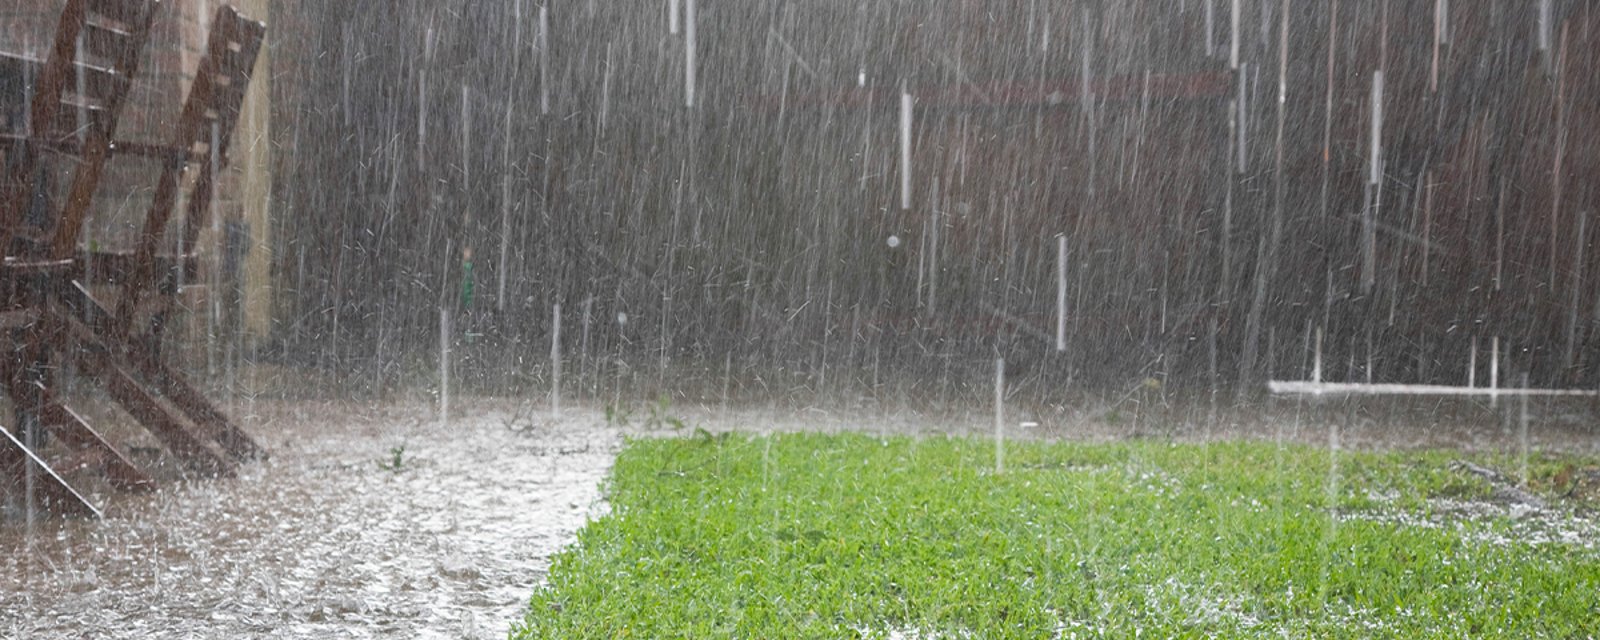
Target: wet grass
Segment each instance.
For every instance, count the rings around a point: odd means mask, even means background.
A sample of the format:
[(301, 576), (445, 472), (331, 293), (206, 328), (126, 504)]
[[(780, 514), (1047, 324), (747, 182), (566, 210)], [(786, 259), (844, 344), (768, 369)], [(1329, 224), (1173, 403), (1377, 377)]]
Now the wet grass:
[[(515, 638), (1135, 637), (1589, 637), (1600, 632), (1600, 554), (1591, 506), (1560, 485), (1596, 466), (1593, 459), (1542, 457), (1533, 461), (1531, 489), (1550, 505), (1538, 510), (1494, 502), (1503, 487), (1460, 469), (1454, 452), (1345, 453), (1260, 442), (1195, 445), (1137, 442), (1106, 445), (1016, 443), (1008, 448), (1006, 473), (995, 474), (992, 444), (981, 440), (881, 438), (862, 435), (701, 436), (632, 441), (620, 456), (607, 489), (613, 511), (582, 530), (576, 545), (559, 556)], [(1515, 474), (1517, 460), (1478, 456), (1472, 462)]]

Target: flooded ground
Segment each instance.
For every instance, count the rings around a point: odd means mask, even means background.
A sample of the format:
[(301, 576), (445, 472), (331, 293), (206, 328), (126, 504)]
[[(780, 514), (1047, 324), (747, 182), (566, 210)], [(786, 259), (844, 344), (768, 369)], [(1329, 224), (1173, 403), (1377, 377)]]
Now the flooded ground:
[[(589, 517), (604, 511), (599, 487), (625, 435), (670, 436), (709, 431), (860, 431), (889, 434), (989, 436), (994, 426), (992, 408), (971, 404), (956, 409), (859, 399), (818, 406), (723, 407), (719, 404), (646, 402), (570, 407), (559, 420), (514, 402), (457, 399), (462, 412), (443, 428), (432, 404), (264, 403), (229, 407), (272, 452), (271, 461), (243, 466), (239, 478), (170, 484), (151, 496), (101, 492), (108, 511), (103, 521), (48, 521), (29, 533), (15, 518), (0, 527), (0, 637), (33, 638), (259, 637), (266, 638), (502, 638), (541, 579), (550, 561)], [(1183, 411), (1148, 400), (1116, 403), (1074, 402), (1075, 408), (1019, 403), (1006, 409), (1007, 437), (1101, 441), (1131, 438), (1208, 439), (1276, 439), (1326, 446), (1331, 425), (1339, 425), (1341, 446), (1355, 448), (1440, 448), (1513, 451), (1522, 443), (1505, 409), (1375, 406), (1371, 401), (1344, 404), (1279, 401), (1246, 413), (1213, 412), (1204, 406)], [(1591, 418), (1582, 407), (1536, 406), (1527, 441), (1530, 450), (1592, 453), (1600, 449)]]
[(600, 420), (521, 415), (508, 403), (480, 409), (469, 408), (443, 429), (431, 407), (389, 408), (302, 404), (266, 407), (252, 429), (274, 455), (268, 462), (243, 466), (238, 479), (189, 482), (145, 496), (112, 495), (105, 519), (41, 523), (31, 536), (15, 521), (0, 526), (0, 638), (379, 638), (503, 638), (556, 553), (601, 505), (598, 490), (621, 439)]

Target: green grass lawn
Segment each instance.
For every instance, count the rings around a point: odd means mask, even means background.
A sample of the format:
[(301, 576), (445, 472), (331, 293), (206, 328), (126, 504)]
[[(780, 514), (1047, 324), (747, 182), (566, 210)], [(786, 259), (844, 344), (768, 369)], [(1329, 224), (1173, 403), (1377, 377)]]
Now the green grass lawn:
[[(1497, 501), (1489, 481), (1452, 468), (1454, 452), (1350, 453), (1254, 442), (1187, 446), (1145, 441), (1106, 445), (1010, 443), (1004, 474), (995, 474), (993, 444), (982, 440), (882, 438), (861, 435), (702, 436), (631, 441), (618, 460), (607, 488), (613, 511), (582, 530), (574, 547), (559, 555), (514, 638), (802, 638), (879, 637), (934, 638), (1169, 637), (1588, 637), (1600, 634), (1600, 533), (1585, 501), (1566, 497), (1574, 470), (1592, 469), (1594, 460), (1544, 457), (1534, 460), (1532, 489), (1552, 501), (1549, 510), (1531, 510)], [(1515, 474), (1515, 460), (1477, 456), (1473, 461)]]

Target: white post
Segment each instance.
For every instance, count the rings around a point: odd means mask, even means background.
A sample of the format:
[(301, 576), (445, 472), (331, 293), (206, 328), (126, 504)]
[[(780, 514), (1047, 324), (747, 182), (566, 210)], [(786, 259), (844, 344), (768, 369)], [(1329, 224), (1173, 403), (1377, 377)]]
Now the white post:
[(539, 25), (538, 44), (540, 49), (539, 62), (541, 115), (549, 115), (549, 84), (548, 63), (550, 47), (549, 42), (548, 15), (547, 5), (541, 4), (539, 10)]
[(724, 412), (728, 409), (731, 385), (731, 360), (732, 350), (725, 353), (724, 373), (722, 387), (722, 408)]
[(928, 207), (930, 212), (927, 267), (928, 271), (927, 305), (928, 313), (931, 317), (935, 310), (938, 279), (938, 248), (940, 232), (939, 179), (934, 177), (932, 191)]
[(1215, 29), (1215, 12), (1213, 0), (1205, 0), (1204, 7), (1205, 54), (1207, 58), (1215, 57), (1214, 27)]
[(1476, 374), (1476, 359), (1478, 344), (1478, 337), (1474, 335), (1471, 339), (1471, 350), (1469, 355), (1468, 388), (1475, 388)]
[(449, 373), (450, 369), (450, 317), (447, 309), (441, 306), (440, 314), (440, 427), (448, 427), (450, 383)]
[(1323, 342), (1323, 329), (1318, 327), (1315, 338), (1313, 369), (1313, 381), (1321, 384), (1323, 377), (1322, 346)]
[(1230, 69), (1238, 69), (1240, 64), (1241, 14), (1241, 4), (1240, 0), (1233, 0), (1230, 18), (1231, 41), (1230, 42)]
[(910, 210), (912, 198), (911, 192), (912, 178), (911, 179), (912, 161), (911, 157), (912, 149), (912, 131), (914, 98), (903, 85), (901, 100), (900, 126), (901, 164), (901, 206), (903, 210)]
[(1445, 29), (1444, 24), (1445, 5), (1443, 0), (1435, 0), (1433, 42), (1429, 81), (1429, 93), (1437, 92), (1439, 72), (1440, 50)]
[[(1520, 476), (1522, 487), (1527, 488), (1529, 477), (1529, 394), (1523, 393), (1520, 400), (1519, 423), (1520, 463)], [(1521, 389), (1529, 389), (1528, 374), (1524, 372), (1521, 377)]]
[(582, 334), (580, 344), (579, 380), (580, 388), (584, 385), (584, 380), (589, 371), (589, 359), (588, 361), (590, 328), (592, 320), (592, 306), (594, 299), (592, 294), (585, 299), (581, 317)]
[(32, 534), (35, 528), (39, 507), (37, 494), (38, 490), (38, 469), (34, 459), (35, 453), (40, 447), (37, 436), (40, 425), (36, 416), (31, 415), (21, 423), (18, 435), (24, 444), (23, 458), (24, 474), (25, 515), (30, 545), (32, 540)]
[(1384, 73), (1381, 69), (1373, 72), (1372, 80), (1370, 138), (1369, 185), (1380, 185), (1382, 172), (1382, 141), (1384, 90)]
[(502, 219), (498, 266), (496, 270), (497, 282), (495, 303), (497, 311), (504, 312), (505, 308), (506, 289), (512, 212), (511, 197), (512, 166), (510, 161), (512, 122), (512, 104), (508, 101), (506, 117), (501, 196)]
[(1057, 298), (1056, 352), (1066, 352), (1066, 329), (1068, 257), (1067, 239), (1063, 233), (1057, 236), (1058, 243)]
[(1005, 362), (1004, 358), (997, 358), (995, 362), (994, 412), (995, 442), (995, 469), (997, 474), (1004, 472), (1004, 391), (1005, 385), (1004, 366)]
[(550, 402), (553, 416), (559, 416), (560, 412), (562, 362), (560, 345), (561, 323), (561, 303), (556, 303), (553, 308), (551, 342), (552, 384), (550, 395)]
[(684, 19), (685, 27), (685, 60), (686, 106), (692, 109), (695, 105), (696, 66), (696, 0), (687, 0)]
[(471, 100), (470, 89), (464, 81), (461, 86), (461, 165), (463, 172), (463, 191), (470, 193), (471, 189), (470, 173), (471, 143)]
[(669, 18), (669, 33), (675, 35), (679, 33), (679, 8), (680, 0), (669, 0), (668, 4)]
[[(1499, 336), (1492, 337), (1490, 374), (1490, 386), (1491, 390), (1498, 390), (1499, 356)], [(1491, 406), (1497, 406), (1498, 394), (1492, 392), (1490, 396)]]
[(1440, 32), (1440, 38), (1442, 43), (1447, 44), (1451, 42), (1450, 32), (1449, 9), (1449, 0), (1439, 0), (1439, 16), (1438, 21)]
[(1552, 41), (1552, 26), (1553, 0), (1540, 0), (1538, 11), (1537, 35), (1539, 51), (1545, 52), (1550, 50)]

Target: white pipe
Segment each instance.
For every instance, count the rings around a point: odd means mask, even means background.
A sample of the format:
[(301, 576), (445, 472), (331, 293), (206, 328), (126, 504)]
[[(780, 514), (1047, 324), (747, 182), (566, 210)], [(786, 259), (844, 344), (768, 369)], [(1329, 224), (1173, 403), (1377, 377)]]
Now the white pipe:
[(997, 475), (1004, 472), (1004, 395), (1005, 381), (1004, 366), (1005, 362), (1004, 358), (997, 358), (995, 362), (995, 384), (994, 388), (995, 400), (994, 410), (995, 444), (995, 467)]
[(1431, 396), (1481, 396), (1485, 395), (1583, 397), (1600, 397), (1600, 391), (1588, 389), (1485, 388), (1442, 385), (1420, 385), (1385, 383), (1352, 383), (1293, 381), (1268, 381), (1268, 388), (1271, 393), (1282, 395), (1408, 395)]

